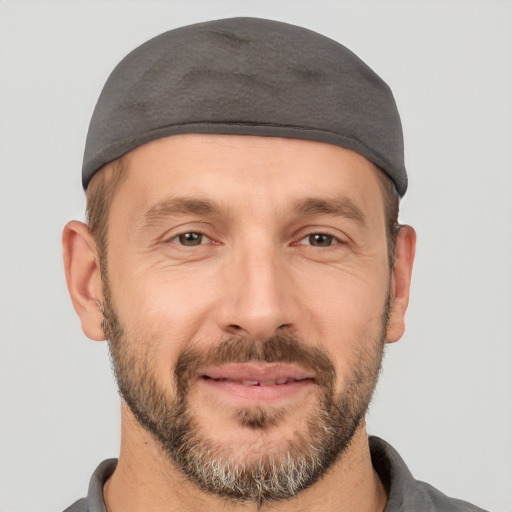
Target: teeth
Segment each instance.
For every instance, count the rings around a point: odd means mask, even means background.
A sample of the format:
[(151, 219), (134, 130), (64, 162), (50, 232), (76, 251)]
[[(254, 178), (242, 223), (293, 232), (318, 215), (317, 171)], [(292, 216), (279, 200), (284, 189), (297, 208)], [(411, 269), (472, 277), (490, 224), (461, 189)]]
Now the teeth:
[(242, 380), (242, 384), (246, 386), (255, 386), (259, 384), (259, 381), (251, 380)]
[[(242, 383), (244, 385), (253, 385), (266, 386), (281, 385), (297, 381), (297, 379), (291, 378), (282, 377), (277, 379), (272, 380), (262, 381), (243, 380)], [(300, 379), (303, 380), (305, 379)]]
[(307, 378), (299, 379), (294, 378), (282, 377), (277, 379), (264, 381), (254, 380), (244, 380), (238, 381), (225, 378), (213, 378), (206, 376), (203, 378), (214, 380), (218, 382), (227, 382), (225, 381), (234, 382), (238, 382), (246, 386), (264, 386), (281, 385), (286, 384), (292, 382), (300, 382), (308, 379)]

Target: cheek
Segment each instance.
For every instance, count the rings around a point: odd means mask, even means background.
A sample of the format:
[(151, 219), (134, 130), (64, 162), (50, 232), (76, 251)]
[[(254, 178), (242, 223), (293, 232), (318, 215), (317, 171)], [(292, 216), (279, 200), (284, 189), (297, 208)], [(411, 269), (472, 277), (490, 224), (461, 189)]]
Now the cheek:
[(302, 293), (303, 303), (307, 309), (307, 315), (302, 316), (308, 320), (304, 320), (305, 338), (322, 344), (334, 361), (338, 375), (338, 384), (341, 388), (345, 387), (345, 382), (350, 376), (354, 367), (362, 364), (363, 354), (370, 354), (368, 357), (380, 350), (381, 341), (384, 331), (383, 320), (388, 298), (389, 275), (387, 270), (363, 276), (341, 272), (332, 273), (329, 279), (322, 280), (324, 286), (318, 287), (318, 281), (313, 273), (309, 273), (308, 279), (303, 281)]
[(330, 335), (344, 338), (353, 333), (371, 330), (377, 326), (381, 327), (382, 315), (387, 301), (389, 290), (389, 272), (383, 268), (378, 271), (351, 272), (344, 270), (334, 269), (328, 272), (321, 268), (319, 272), (312, 270), (297, 277), (296, 281), (300, 283), (300, 299), (304, 305), (315, 318), (315, 323), (322, 326), (324, 331)]
[(210, 319), (212, 312), (211, 305), (213, 301), (212, 292), (208, 287), (200, 285), (189, 277), (150, 272), (133, 274), (125, 273), (126, 277), (117, 279), (117, 286), (112, 282), (112, 298), (116, 311), (134, 350), (151, 353), (151, 359), (158, 368), (157, 373), (161, 375), (168, 374), (180, 353), (194, 341), (208, 339), (213, 336)]

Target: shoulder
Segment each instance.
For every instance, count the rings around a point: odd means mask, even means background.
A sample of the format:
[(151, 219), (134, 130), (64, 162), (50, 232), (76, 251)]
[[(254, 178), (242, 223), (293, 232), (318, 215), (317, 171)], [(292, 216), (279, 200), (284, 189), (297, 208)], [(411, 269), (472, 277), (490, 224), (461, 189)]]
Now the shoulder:
[(117, 465), (117, 459), (108, 459), (99, 464), (92, 476), (89, 483), (87, 498), (80, 499), (62, 512), (107, 512), (103, 498), (103, 487), (105, 483), (114, 471)]
[(87, 499), (83, 498), (77, 501), (69, 507), (64, 510), (63, 512), (87, 512)]
[(388, 490), (388, 502), (384, 512), (485, 512), (484, 510), (465, 501), (448, 497), (443, 493), (426, 483), (416, 480), (411, 473), (403, 460), (395, 449), (380, 438), (371, 436), (369, 442), (373, 465), (381, 480)]
[(451, 498), (446, 495), (427, 483), (417, 481), (418, 489), (425, 506), (429, 506), (428, 510), (444, 512), (487, 512), (482, 509), (468, 502), (462, 500)]

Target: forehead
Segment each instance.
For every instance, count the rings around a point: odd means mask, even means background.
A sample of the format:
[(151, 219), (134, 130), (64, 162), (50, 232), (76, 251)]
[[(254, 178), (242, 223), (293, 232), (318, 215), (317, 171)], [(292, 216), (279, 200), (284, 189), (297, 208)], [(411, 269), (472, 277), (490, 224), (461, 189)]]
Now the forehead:
[(271, 137), (191, 134), (168, 137), (145, 144), (125, 155), (122, 160), (123, 177), (116, 196), (121, 198), (113, 203), (129, 203), (133, 209), (147, 209), (155, 202), (171, 196), (186, 196), (203, 198), (235, 207), (252, 205), (258, 209), (281, 209), (294, 202), (308, 197), (333, 198), (342, 195), (350, 198), (364, 210), (381, 212), (383, 203), (383, 189), (381, 173), (374, 164), (355, 152), (326, 143), (302, 140)]

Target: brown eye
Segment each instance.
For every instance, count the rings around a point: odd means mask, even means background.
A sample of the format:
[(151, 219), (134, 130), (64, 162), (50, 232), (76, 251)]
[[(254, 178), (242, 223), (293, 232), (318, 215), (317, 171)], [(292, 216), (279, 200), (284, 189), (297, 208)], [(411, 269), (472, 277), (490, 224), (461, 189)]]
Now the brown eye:
[(181, 245), (190, 247), (199, 245), (204, 243), (205, 235), (195, 232), (191, 232), (187, 233), (184, 233), (177, 236), (176, 239)]
[(317, 247), (328, 247), (337, 243), (337, 239), (333, 236), (328, 234), (322, 233), (316, 233), (308, 235), (304, 240), (310, 245)]

